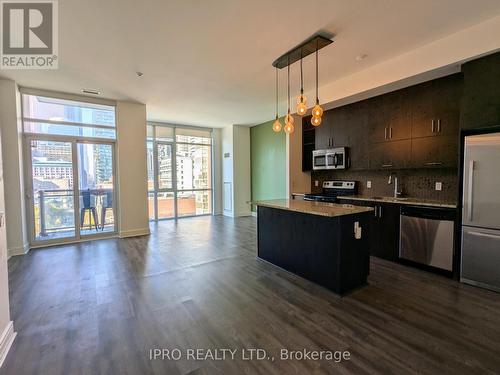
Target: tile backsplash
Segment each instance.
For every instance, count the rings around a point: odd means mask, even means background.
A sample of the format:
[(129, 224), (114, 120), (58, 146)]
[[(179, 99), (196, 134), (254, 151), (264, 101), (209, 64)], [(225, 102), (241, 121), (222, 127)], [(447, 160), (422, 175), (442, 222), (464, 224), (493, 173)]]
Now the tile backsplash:
[[(458, 196), (458, 175), (456, 169), (413, 169), (409, 170), (400, 170), (391, 172), (398, 177), (398, 184), (403, 193), (404, 197), (434, 200), (450, 203), (456, 203)], [(358, 181), (358, 194), (368, 196), (392, 196), (394, 191), (394, 185), (387, 182), (391, 171), (375, 171), (371, 170), (361, 171), (352, 171), (348, 170), (340, 171), (313, 171), (311, 175), (311, 191), (315, 193), (321, 192), (322, 182), (326, 180), (351, 180)], [(435, 190), (436, 182), (442, 182), (442, 191)], [(367, 187), (367, 181), (371, 181), (371, 188)], [(318, 186), (315, 186), (315, 181), (319, 181)]]

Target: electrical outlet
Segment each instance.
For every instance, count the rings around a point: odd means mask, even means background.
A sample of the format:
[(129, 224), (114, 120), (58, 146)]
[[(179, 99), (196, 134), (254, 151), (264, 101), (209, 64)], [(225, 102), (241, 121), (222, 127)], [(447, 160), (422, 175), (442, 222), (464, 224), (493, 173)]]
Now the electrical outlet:
[(317, 180), (315, 180), (315, 187), (318, 187), (319, 185), (319, 181)]
[(354, 225), (354, 235), (355, 239), (361, 239), (362, 233), (362, 229), (359, 224), (359, 222), (355, 222)]
[(372, 183), (369, 179), (366, 184), (366, 187), (369, 189), (371, 189), (372, 185)]
[(435, 190), (438, 191), (442, 191), (442, 182), (436, 182), (435, 185)]

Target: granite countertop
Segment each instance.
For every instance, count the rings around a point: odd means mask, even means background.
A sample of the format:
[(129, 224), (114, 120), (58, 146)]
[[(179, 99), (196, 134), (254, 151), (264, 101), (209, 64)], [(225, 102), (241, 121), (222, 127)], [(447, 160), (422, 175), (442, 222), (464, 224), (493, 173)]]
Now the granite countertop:
[(310, 201), (282, 199), (278, 199), (276, 200), (269, 200), (252, 202), (254, 205), (286, 210), (303, 213), (328, 217), (334, 217), (375, 211), (372, 207), (362, 207), (350, 205), (330, 203)]
[(376, 202), (391, 203), (407, 205), (427, 206), (432, 207), (453, 208), (457, 208), (457, 204), (450, 202), (445, 202), (415, 198), (406, 197), (402, 198), (384, 197), (372, 197), (357, 195), (351, 196), (340, 196), (337, 198), (341, 200), (344, 199), (355, 200)]

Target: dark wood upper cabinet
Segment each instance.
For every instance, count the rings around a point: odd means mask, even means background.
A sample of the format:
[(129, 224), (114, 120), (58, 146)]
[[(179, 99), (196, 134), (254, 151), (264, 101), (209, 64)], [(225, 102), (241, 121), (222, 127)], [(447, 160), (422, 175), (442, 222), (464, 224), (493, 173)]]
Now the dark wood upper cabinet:
[(369, 155), (370, 145), (369, 138), (366, 131), (368, 124), (368, 114), (367, 110), (368, 104), (364, 100), (347, 106), (348, 110), (345, 117), (346, 123), (344, 134), (342, 138), (343, 146), (348, 147), (348, 157), (350, 170), (363, 170), (369, 168)]
[(458, 135), (459, 129), (460, 100), (463, 80), (461, 74), (456, 74), (431, 81), (409, 88), (408, 92), (412, 97), (411, 123), (412, 129), (412, 138), (435, 136)]
[(383, 142), (387, 141), (387, 135), (388, 137), (387, 129), (389, 120), (388, 111), (387, 113), (388, 105), (388, 101), (384, 100), (384, 96), (379, 96), (366, 100), (366, 105), (365, 109), (367, 113), (368, 117), (367, 124), (367, 134), (371, 142)]
[(405, 90), (398, 91), (389, 93), (371, 100), (368, 105), (370, 138), (372, 142), (388, 142), (411, 138), (411, 102)]
[(412, 139), (411, 150), (411, 166), (415, 168), (456, 168), (458, 165), (458, 149), (459, 139), (458, 135), (452, 135), (450, 136), (416, 138)]
[[(453, 167), (458, 166), (458, 154), (460, 111), (460, 100), (463, 89), (463, 75), (459, 73), (340, 107), (325, 111), (322, 124), (315, 129), (314, 149), (326, 149), (334, 147), (348, 147), (349, 168), (354, 170)], [(307, 149), (308, 155), (313, 151)], [(310, 162), (305, 161), (308, 167)]]
[(469, 129), (482, 128), (500, 125), (500, 53), (496, 53), (485, 57), (465, 63), (462, 67), (463, 79), (464, 79), (463, 96), (461, 106), (461, 119), (460, 121), (462, 129)]
[(384, 101), (388, 102), (384, 106), (384, 108), (387, 112), (388, 121), (387, 122), (387, 130), (383, 133), (387, 133), (386, 140), (389, 141), (394, 141), (406, 139), (411, 139), (411, 117), (412, 99), (407, 90), (401, 90), (384, 95)]
[(342, 107), (336, 108), (326, 112), (325, 117), (330, 128), (330, 138), (331, 136), (330, 148), (341, 147), (348, 146), (348, 141), (350, 129), (350, 123), (349, 118), (350, 110), (350, 106), (346, 106)]
[(369, 164), (370, 169), (404, 169), (411, 166), (411, 139), (401, 140), (396, 141), (375, 143), (370, 145)]
[[(331, 145), (331, 133), (330, 118), (332, 117), (330, 111), (325, 111), (323, 117), (321, 124), (315, 128), (315, 149), (319, 150), (320, 149), (326, 149), (331, 148), (330, 143)], [(310, 116), (309, 119), (310, 122)]]

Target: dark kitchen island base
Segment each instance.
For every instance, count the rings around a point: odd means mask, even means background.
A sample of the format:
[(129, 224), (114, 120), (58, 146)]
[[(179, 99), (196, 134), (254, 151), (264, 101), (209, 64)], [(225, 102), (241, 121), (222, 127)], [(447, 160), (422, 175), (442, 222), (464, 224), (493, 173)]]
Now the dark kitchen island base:
[[(370, 212), (361, 212), (330, 217), (295, 211), (258, 205), (258, 257), (295, 274), (329, 289), (339, 295), (343, 295), (366, 284), (369, 271), (369, 221), (374, 214)], [(363, 231), (360, 239), (356, 239), (354, 233), (354, 222), (358, 222)]]

